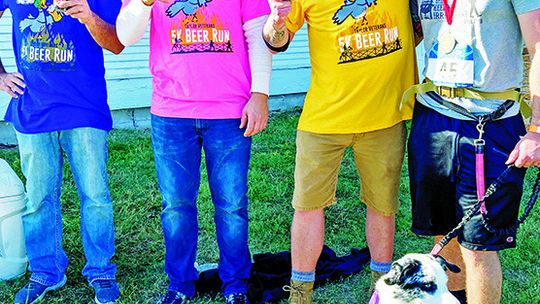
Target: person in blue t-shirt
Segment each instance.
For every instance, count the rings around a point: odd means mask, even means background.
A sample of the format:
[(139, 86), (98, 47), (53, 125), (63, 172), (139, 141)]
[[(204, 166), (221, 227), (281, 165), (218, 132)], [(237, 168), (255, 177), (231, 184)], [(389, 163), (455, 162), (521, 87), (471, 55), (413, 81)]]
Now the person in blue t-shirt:
[(81, 203), (81, 231), (84, 250), (87, 262), (82, 272), (94, 289), (96, 303), (114, 303), (121, 293), (115, 281), (116, 266), (109, 261), (114, 254), (114, 229), (112, 204), (108, 188), (106, 165), (108, 155), (106, 138), (113, 124), (107, 101), (103, 48), (117, 54), (125, 47), (119, 42), (114, 25), (121, 6), (121, 0), (0, 0), (0, 15), (9, 8), (13, 19), (13, 44), (18, 72), (7, 73), (0, 61), (0, 88), (13, 97), (6, 114), (5, 119), (13, 124), (18, 138), (22, 169), (27, 181), (26, 185), (28, 194), (27, 210), (23, 218), (27, 251), (31, 273), (30, 282), (15, 295), (15, 303), (31, 304), (41, 300), (46, 292), (59, 289), (66, 283), (65, 271), (69, 261), (62, 247), (62, 221), (60, 201), (63, 158), (64, 153), (71, 166)]

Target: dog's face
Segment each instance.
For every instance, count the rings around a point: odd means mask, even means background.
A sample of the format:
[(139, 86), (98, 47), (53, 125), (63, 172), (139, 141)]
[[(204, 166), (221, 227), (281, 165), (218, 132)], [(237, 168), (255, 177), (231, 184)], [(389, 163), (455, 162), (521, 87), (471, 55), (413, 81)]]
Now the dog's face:
[(435, 257), (425, 254), (409, 254), (395, 262), (392, 265), (391, 271), (387, 274), (378, 282), (377, 287), (380, 297), (380, 304), (392, 303), (394, 304), (409, 303), (440, 304), (459, 304), (456, 298), (451, 295), (447, 287), (448, 278), (445, 271), (460, 272), (459, 268), (440, 257)]

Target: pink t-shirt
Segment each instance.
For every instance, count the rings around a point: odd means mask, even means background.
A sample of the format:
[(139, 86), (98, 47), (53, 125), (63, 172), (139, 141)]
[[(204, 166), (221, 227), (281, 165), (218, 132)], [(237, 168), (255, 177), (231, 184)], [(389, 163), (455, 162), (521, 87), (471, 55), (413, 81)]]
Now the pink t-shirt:
[(267, 0), (176, 0), (169, 3), (156, 2), (151, 13), (150, 48), (150, 70), (153, 77), (153, 93), (151, 111), (154, 115), (165, 117), (211, 119), (221, 119), (240, 118), (243, 109), (250, 97), (251, 83), (251, 75), (247, 44), (243, 29), (243, 23), (270, 13)]

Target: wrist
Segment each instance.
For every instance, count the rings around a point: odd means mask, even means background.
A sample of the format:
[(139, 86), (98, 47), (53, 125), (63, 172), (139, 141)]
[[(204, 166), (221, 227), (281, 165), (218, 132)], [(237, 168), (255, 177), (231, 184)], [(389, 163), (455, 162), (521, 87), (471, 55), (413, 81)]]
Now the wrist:
[(251, 99), (260, 100), (258, 101), (263, 101), (267, 102), (269, 98), (270, 97), (266, 94), (261, 92), (252, 92), (251, 95)]
[(95, 25), (96, 23), (97, 15), (93, 12), (91, 12), (89, 18), (83, 22), (86, 26), (91, 27)]
[(155, 0), (141, 0), (142, 3), (147, 6), (153, 6), (153, 5), (155, 2)]
[(286, 30), (286, 24), (285, 20), (277, 20), (279, 21), (274, 21), (272, 24), (273, 29), (276, 31), (281, 31)]

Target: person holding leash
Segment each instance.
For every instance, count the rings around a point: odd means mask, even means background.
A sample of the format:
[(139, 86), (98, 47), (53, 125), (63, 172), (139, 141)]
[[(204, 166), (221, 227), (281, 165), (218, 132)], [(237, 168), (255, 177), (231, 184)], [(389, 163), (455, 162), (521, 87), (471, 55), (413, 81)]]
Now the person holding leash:
[[(516, 223), (522, 194), (525, 170), (520, 168), (540, 165), (540, 57), (535, 55), (540, 48), (540, 0), (441, 0), (442, 5), (432, 5), (433, 1), (420, 1), (415, 12), (421, 20), (424, 37), (425, 56), (424, 83), (413, 88), (409, 93), (418, 93), (409, 142), (409, 164), (413, 219), (412, 230), (419, 235), (441, 236), (452, 230), (469, 210), (485, 195), (485, 187), (493, 183), (509, 165), (515, 165), (516, 169), (511, 170), (500, 187), (465, 225), (458, 235), (457, 242), (452, 242), (442, 253), (449, 261), (459, 265), (464, 270), (461, 277), (451, 276), (450, 287), (463, 303), (478, 304), (495, 304), (501, 301), (502, 275), (498, 252), (516, 246), (516, 232), (496, 233), (491, 227), (509, 227)], [(527, 130), (520, 112), (520, 89), (523, 83), (523, 44), (524, 40), (531, 59), (530, 82), (532, 116)]]
[(199, 276), (195, 266), (198, 232), (196, 199), (200, 182), (201, 150), (204, 149), (210, 189), (215, 209), (216, 234), (220, 253), (219, 275), (222, 281), (222, 292), (227, 304), (247, 304), (247, 282), (250, 276), (251, 257), (248, 245), (248, 174), (252, 137), (266, 128), (268, 117), (268, 103), (271, 57), (262, 40), (261, 31), (269, 13), (267, 0), (242, 0), (224, 1), (126, 0), (117, 22), (120, 40), (127, 46), (137, 43), (150, 23), (150, 69), (153, 76), (152, 119), (152, 134), (158, 182), (162, 195), (162, 225), (165, 242), (165, 270), (169, 279), (169, 288), (158, 303), (167, 304), (186, 303), (195, 296), (195, 282)]
[(383, 273), (389, 272), (393, 256), (395, 225), (395, 216), (398, 210), (398, 197), (405, 142), (405, 125), (403, 121), (411, 118), (411, 108), (399, 111), (399, 102), (404, 91), (415, 83), (414, 37), (408, 1), (370, 0), (366, 1), (318, 0), (298, 0), (292, 1), (270, 0), (272, 14), (265, 26), (263, 35), (270, 50), (277, 52), (284, 52), (296, 33), (307, 20), (312, 70), (312, 79), (298, 127), (294, 194), (293, 205), (295, 210), (292, 228), (292, 271), (290, 303), (312, 303), (312, 291), (315, 278), (315, 270), (324, 242), (324, 209), (336, 203), (336, 188), (339, 170), (345, 149), (352, 147), (361, 181), (361, 200), (367, 205), (366, 234), (372, 258), (371, 266), (373, 285)]
[(96, 303), (114, 303), (121, 294), (115, 280), (116, 266), (110, 262), (115, 250), (114, 237), (113, 208), (109, 192), (106, 166), (108, 154), (107, 147), (107, 136), (112, 127), (112, 119), (107, 100), (103, 48), (117, 54), (125, 48), (117, 38), (114, 24), (121, 6), (121, 0), (72, 0), (68, 1), (26, 0), (0, 0), (0, 15), (9, 8), (13, 19), (13, 44), (18, 72), (7, 73), (0, 63), (0, 89), (12, 96), (5, 119), (14, 125), (18, 141), (22, 170), (26, 178), (28, 201), (23, 219), (26, 247), (31, 273), (30, 282), (16, 294), (14, 303), (27, 304), (36, 303), (44, 297), (47, 292), (63, 287), (67, 279), (65, 275), (68, 259), (62, 247), (62, 220), (60, 199), (64, 153), (70, 164), (81, 203), (81, 236), (87, 262), (82, 272), (94, 290)]

